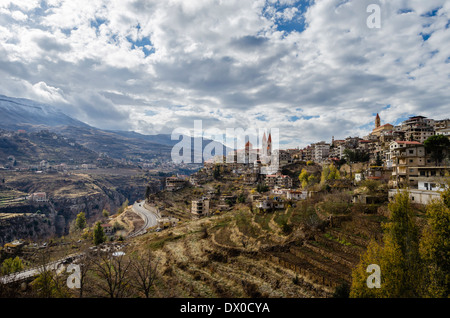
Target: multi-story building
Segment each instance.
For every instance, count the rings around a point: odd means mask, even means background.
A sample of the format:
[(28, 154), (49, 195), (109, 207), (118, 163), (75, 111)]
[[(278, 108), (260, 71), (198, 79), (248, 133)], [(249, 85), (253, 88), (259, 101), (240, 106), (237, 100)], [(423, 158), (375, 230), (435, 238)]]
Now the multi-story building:
[(319, 163), (324, 161), (328, 156), (330, 151), (330, 144), (326, 143), (327, 142), (323, 141), (314, 144), (310, 144), (313, 149), (312, 160)]
[(278, 155), (279, 153), (279, 164), (283, 166), (284, 165), (288, 165), (286, 164), (292, 163), (292, 157), (290, 152), (285, 150), (279, 150)]
[(392, 170), (393, 184), (395, 187), (399, 187), (403, 185), (416, 187), (418, 183), (419, 171), (420, 167), (432, 166), (432, 162), (430, 158), (427, 154), (425, 148), (422, 143), (415, 141), (393, 141), (390, 145), (389, 161), (391, 159), (393, 171)]
[(284, 175), (279, 172), (275, 173), (277, 174), (266, 175), (265, 178), (265, 185), (266, 185), (271, 188), (277, 187), (280, 188), (291, 188), (293, 183), (292, 178), (286, 175)]
[(405, 133), (405, 140), (417, 141), (423, 143), (426, 139), (435, 134), (435, 127), (434, 129), (435, 124), (434, 120), (430, 119), (423, 116), (414, 116), (405, 121), (401, 125), (402, 129)]
[(442, 120), (436, 120), (434, 123), (435, 134), (438, 135), (443, 135), (448, 137), (449, 139), (450, 137), (450, 119), (446, 119)]
[(166, 179), (166, 190), (169, 191), (174, 191), (178, 190), (186, 186), (187, 181), (184, 179), (176, 177), (169, 177), (167, 178)]
[(308, 161), (313, 160), (313, 146), (312, 148), (309, 144), (308, 146), (301, 150), (300, 154), (299, 155), (299, 159), (303, 161)]
[(204, 197), (199, 200), (193, 200), (192, 203), (191, 212), (195, 218), (196, 216), (197, 218), (209, 215), (209, 208), (210, 208), (209, 204), (210, 202), (208, 198)]

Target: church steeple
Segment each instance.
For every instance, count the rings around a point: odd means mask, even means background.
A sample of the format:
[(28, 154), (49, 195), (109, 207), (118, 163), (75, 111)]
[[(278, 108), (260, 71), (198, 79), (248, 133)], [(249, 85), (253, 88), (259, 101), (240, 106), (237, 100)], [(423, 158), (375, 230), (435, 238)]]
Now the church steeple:
[(381, 123), (380, 122), (380, 117), (378, 113), (377, 113), (375, 121), (375, 128), (376, 128), (380, 127)]

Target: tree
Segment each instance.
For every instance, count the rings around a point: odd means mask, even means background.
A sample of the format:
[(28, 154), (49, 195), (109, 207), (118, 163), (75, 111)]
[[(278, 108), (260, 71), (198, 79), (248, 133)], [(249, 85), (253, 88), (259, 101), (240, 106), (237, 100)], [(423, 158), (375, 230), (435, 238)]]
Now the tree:
[(300, 182), (304, 182), (302, 181), (307, 180), (308, 176), (308, 173), (306, 169), (302, 169), (300, 174), (299, 175), (298, 179), (299, 179)]
[(243, 192), (241, 192), (237, 198), (237, 202), (240, 203), (245, 203), (246, 199), (245, 193)]
[(23, 269), (23, 265), (21, 260), (17, 255), (14, 259), (12, 258), (5, 259), (2, 264), (0, 271), (1, 275), (8, 275), (22, 270)]
[(82, 298), (86, 289), (89, 275), (88, 274), (93, 268), (93, 256), (91, 253), (87, 252), (80, 256), (77, 263), (78, 263), (80, 269), (79, 274), (79, 281), (80, 285), (78, 290), (78, 294), (79, 298)]
[(103, 209), (102, 213), (103, 217), (108, 218), (109, 216), (109, 211), (105, 209)]
[(84, 229), (87, 225), (85, 213), (84, 212), (80, 212), (77, 216), (76, 218), (75, 225), (76, 229), (80, 230)]
[[(390, 221), (385, 227), (385, 251), (388, 256), (396, 256), (395, 250), (398, 249), (397, 253), (401, 257), (401, 261), (396, 271), (394, 270), (388, 275), (393, 275), (393, 273), (398, 272), (393, 278), (399, 285), (397, 297), (412, 297), (417, 296), (418, 290), (418, 283), (420, 275), (419, 235), (418, 227), (415, 222), (415, 218), (408, 192), (404, 191), (397, 194), (394, 201), (387, 206), (391, 212)], [(391, 263), (394, 263), (400, 260), (391, 260)], [(388, 250), (390, 246), (393, 251)]]
[(115, 256), (108, 252), (99, 252), (93, 259), (94, 271), (100, 279), (97, 286), (99, 290), (101, 290), (111, 298), (121, 298), (127, 296), (130, 288), (131, 287), (129, 274), (132, 262), (126, 255)]
[(300, 182), (303, 189), (305, 189), (307, 187), (308, 183), (308, 177), (309, 175), (306, 169), (302, 169), (302, 170), (299, 175), (298, 179)]
[(55, 298), (60, 297), (64, 298), (69, 296), (69, 294), (67, 286), (66, 281), (62, 276), (57, 274), (58, 269), (55, 267), (55, 263), (51, 261), (51, 252), (47, 247), (38, 253), (38, 264), (39, 262), (38, 270), (38, 274), (37, 278), (33, 280), (31, 284), (32, 290), (36, 293), (38, 297), (43, 298)]
[(375, 166), (383, 166), (383, 160), (381, 159), (380, 154), (381, 153), (377, 152), (375, 164)]
[(135, 288), (139, 291), (147, 298), (149, 298), (151, 290), (157, 274), (158, 260), (155, 261), (153, 256), (150, 252), (146, 252), (145, 254), (137, 256), (132, 263), (132, 267), (134, 279), (132, 281)]
[(261, 183), (258, 183), (257, 188), (256, 190), (260, 193), (266, 192), (270, 189), (269, 188), (268, 186)]
[(106, 237), (103, 229), (100, 222), (97, 222), (95, 226), (93, 236), (94, 244), (97, 245), (101, 244), (106, 241)]
[(213, 178), (217, 180), (218, 179), (219, 179), (221, 174), (220, 172), (220, 168), (218, 164), (216, 164), (213, 171)]
[(426, 139), (423, 143), (427, 151), (431, 154), (431, 158), (434, 160), (436, 165), (440, 165), (441, 162), (449, 155), (450, 151), (450, 141), (446, 136), (442, 135), (433, 135)]
[(330, 166), (324, 166), (322, 170), (321, 179), (321, 183), (325, 183), (328, 180), (333, 180), (340, 179), (340, 173), (337, 169), (333, 164), (328, 165)]
[(119, 208), (118, 207), (117, 213), (119, 214), (123, 213), (128, 206), (129, 205), (129, 201), (127, 198)]
[(148, 201), (151, 194), (151, 189), (149, 185), (146, 186), (145, 199)]
[(449, 244), (450, 240), (450, 208), (441, 200), (436, 200), (427, 205), (427, 225), (424, 230), (422, 239), (420, 245), (420, 253), (424, 267), (423, 284), (422, 289), (423, 293), (422, 297), (429, 297), (436, 298), (441, 297), (448, 298), (450, 295), (450, 248)]
[[(390, 212), (389, 222), (383, 226), (384, 230), (383, 241), (382, 246), (373, 241), (363, 256), (360, 263), (352, 274), (353, 278), (352, 287), (350, 297), (386, 297), (390, 298), (407, 297), (417, 297), (420, 293), (421, 264), (419, 250), (419, 233), (409, 198), (409, 194), (407, 191), (398, 193), (388, 207)], [(366, 285), (367, 273), (364, 272), (369, 264), (376, 264), (380, 266), (381, 272), (381, 288), (369, 289)]]
[(357, 266), (352, 272), (352, 283), (349, 296), (352, 298), (367, 298), (382, 297), (382, 290), (377, 288), (368, 288), (367, 285), (367, 267), (372, 264), (376, 264), (380, 265), (382, 261), (382, 247), (376, 241), (372, 240), (367, 247), (366, 253), (362, 254), (360, 262)]
[(348, 163), (365, 162), (369, 161), (370, 157), (369, 153), (362, 151), (358, 149), (353, 150), (349, 149), (345, 149), (344, 152), (344, 157), (345, 159)]

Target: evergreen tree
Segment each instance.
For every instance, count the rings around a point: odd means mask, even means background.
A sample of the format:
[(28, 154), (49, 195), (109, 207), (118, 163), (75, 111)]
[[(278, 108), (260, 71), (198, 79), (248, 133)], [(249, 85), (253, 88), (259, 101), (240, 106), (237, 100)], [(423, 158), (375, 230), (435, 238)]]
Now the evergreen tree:
[(94, 244), (97, 245), (101, 244), (106, 241), (106, 237), (103, 229), (100, 222), (97, 222), (95, 226), (93, 236)]
[(450, 151), (450, 141), (446, 136), (442, 135), (433, 135), (426, 139), (423, 144), (428, 152), (430, 152), (432, 159), (436, 160), (435, 161), (435, 164), (438, 165), (449, 155)]
[(84, 229), (87, 225), (85, 213), (83, 212), (81, 212), (77, 215), (75, 225), (76, 229), (80, 230)]

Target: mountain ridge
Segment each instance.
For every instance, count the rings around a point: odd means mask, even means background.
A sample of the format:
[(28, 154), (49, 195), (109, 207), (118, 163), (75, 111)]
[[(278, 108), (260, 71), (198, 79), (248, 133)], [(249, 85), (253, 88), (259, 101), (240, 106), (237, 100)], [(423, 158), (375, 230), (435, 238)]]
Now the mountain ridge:
[[(91, 126), (79, 120), (72, 118), (59, 109), (53, 106), (28, 99), (11, 97), (0, 94), (0, 128), (7, 130), (25, 130), (31, 132), (35, 131), (48, 130), (66, 137), (72, 138), (85, 147), (99, 153), (104, 153), (113, 158), (118, 159), (137, 159), (142, 158), (146, 160), (159, 159), (166, 161), (171, 161), (171, 151), (173, 147), (180, 140), (172, 140), (170, 134), (145, 135), (133, 131), (111, 130), (102, 129)], [(215, 141), (203, 139), (203, 150), (207, 144)], [(219, 143), (224, 149), (225, 154), (230, 149)], [(195, 149), (192, 149), (193, 156)]]

